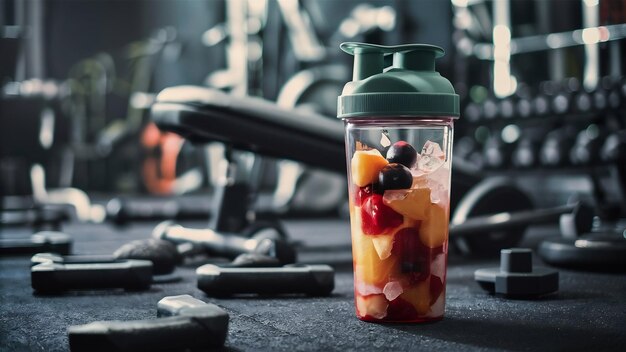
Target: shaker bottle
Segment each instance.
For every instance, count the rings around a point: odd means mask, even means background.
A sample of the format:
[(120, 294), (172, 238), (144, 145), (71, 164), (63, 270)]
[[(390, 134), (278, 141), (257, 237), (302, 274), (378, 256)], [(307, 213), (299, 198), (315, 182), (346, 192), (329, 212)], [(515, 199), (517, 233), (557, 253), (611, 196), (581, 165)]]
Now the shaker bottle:
[(361, 320), (377, 322), (423, 322), (441, 319), (444, 313), (446, 273), (448, 246), (449, 205), (453, 131), (453, 121), (459, 117), (459, 98), (450, 82), (435, 71), (435, 59), (444, 55), (443, 49), (430, 45), (410, 45), (384, 46), (360, 43), (343, 43), (340, 49), (354, 56), (353, 80), (345, 85), (338, 102), (338, 117), (344, 120), (349, 192), (356, 315)]

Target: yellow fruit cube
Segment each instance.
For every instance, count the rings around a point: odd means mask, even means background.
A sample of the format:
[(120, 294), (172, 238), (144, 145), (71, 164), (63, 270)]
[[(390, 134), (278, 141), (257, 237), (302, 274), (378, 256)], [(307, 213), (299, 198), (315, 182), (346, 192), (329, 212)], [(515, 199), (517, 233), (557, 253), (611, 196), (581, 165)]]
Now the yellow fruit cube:
[(393, 246), (394, 234), (392, 234), (372, 236), (373, 245), (380, 259), (383, 260), (387, 258), (391, 255), (391, 251)]
[(353, 183), (359, 187), (363, 187), (373, 183), (377, 182), (379, 173), (389, 162), (381, 155), (379, 151), (375, 149), (369, 150), (359, 150), (354, 153), (351, 162), (351, 175)]
[(380, 294), (375, 294), (366, 296), (356, 295), (355, 299), (356, 303), (357, 314), (361, 317), (370, 316), (376, 319), (380, 319), (384, 318), (387, 314), (387, 309), (389, 304), (384, 295)]
[(430, 287), (429, 280), (424, 280), (408, 288), (405, 288), (403, 292), (399, 297), (413, 305), (418, 314), (423, 315), (429, 312), (430, 306), (431, 297), (430, 296)]
[(416, 188), (418, 189), (413, 189), (407, 192), (405, 197), (396, 199), (384, 203), (395, 211), (414, 220), (425, 220), (427, 216), (427, 211), (431, 203), (430, 194), (431, 192), (429, 188)]
[(351, 221), (352, 239), (352, 247), (354, 266), (355, 281), (359, 281), (367, 284), (379, 286), (384, 286), (391, 276), (399, 272), (399, 259), (395, 256), (391, 256), (391, 247), (393, 244), (393, 235), (381, 235), (386, 236), (391, 240), (389, 244), (389, 254), (386, 258), (382, 259), (376, 249), (373, 239), (382, 236), (369, 236), (362, 233), (359, 207), (355, 207)]
[(436, 204), (432, 204), (427, 208), (426, 219), (422, 221), (419, 231), (420, 240), (425, 245), (431, 248), (435, 248), (441, 246), (447, 240), (449, 219), (447, 208), (444, 208)]

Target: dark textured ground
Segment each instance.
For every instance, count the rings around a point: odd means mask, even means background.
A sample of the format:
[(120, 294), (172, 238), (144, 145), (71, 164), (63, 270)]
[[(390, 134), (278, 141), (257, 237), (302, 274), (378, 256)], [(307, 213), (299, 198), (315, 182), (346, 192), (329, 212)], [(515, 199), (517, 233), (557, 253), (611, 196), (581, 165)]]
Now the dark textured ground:
[[(448, 274), (446, 317), (441, 322), (418, 325), (383, 325), (361, 322), (354, 315), (348, 223), (343, 220), (292, 220), (285, 223), (293, 238), (303, 241), (309, 248), (300, 255), (303, 262), (326, 262), (337, 268), (335, 293), (329, 298), (306, 298), (302, 297), (213, 299), (207, 297), (195, 287), (194, 264), (176, 270), (184, 279), (179, 283), (154, 285), (146, 292), (103, 291), (93, 292), (74, 292), (52, 297), (33, 296), (30, 284), (29, 257), (0, 257), (0, 350), (68, 351), (67, 326), (99, 320), (128, 320), (153, 318), (156, 314), (156, 302), (164, 296), (186, 294), (217, 304), (230, 312), (231, 322), (225, 350), (240, 351), (314, 351), (355, 351), (390, 350), (405, 351), (498, 350), (623, 351), (626, 346), (626, 276), (622, 274), (604, 274), (561, 271), (560, 291), (557, 295), (541, 300), (509, 300), (484, 294), (473, 280), (473, 271), (478, 268), (498, 265), (494, 260), (473, 260), (457, 257), (451, 257)], [(126, 241), (148, 237), (153, 224), (118, 229), (105, 225), (67, 225), (64, 230), (75, 237), (74, 254), (109, 254)], [(15, 235), (4, 230), (4, 237)]]

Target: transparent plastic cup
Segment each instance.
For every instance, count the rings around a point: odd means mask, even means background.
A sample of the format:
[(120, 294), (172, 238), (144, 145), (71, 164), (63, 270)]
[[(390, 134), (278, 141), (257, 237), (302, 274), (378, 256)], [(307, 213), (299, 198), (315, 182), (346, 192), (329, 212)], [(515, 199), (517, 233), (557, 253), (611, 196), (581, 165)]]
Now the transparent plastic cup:
[(420, 116), (399, 118), (391, 116), (354, 118), (345, 119), (347, 160), (356, 314), (360, 320), (379, 322), (424, 322), (442, 319), (444, 314), (447, 258), (453, 126), (453, 117), (428, 117)]

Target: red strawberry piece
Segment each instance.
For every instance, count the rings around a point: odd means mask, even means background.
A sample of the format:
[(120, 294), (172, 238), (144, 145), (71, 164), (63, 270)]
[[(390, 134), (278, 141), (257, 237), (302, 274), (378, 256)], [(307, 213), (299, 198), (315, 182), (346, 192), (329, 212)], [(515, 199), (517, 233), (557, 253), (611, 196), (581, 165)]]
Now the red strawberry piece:
[(362, 201), (361, 213), (362, 217), (362, 229), (364, 234), (369, 235), (374, 235), (385, 234), (390, 229), (400, 226), (404, 220), (403, 216), (392, 209), (383, 203), (383, 197), (378, 194), (373, 194)]
[(412, 227), (408, 227), (400, 230), (394, 235), (394, 243), (392, 251), (392, 255), (397, 255), (400, 259), (401, 269), (403, 273), (408, 275), (411, 282), (415, 282), (424, 280), (430, 275), (431, 249), (425, 246), (420, 240), (418, 230)]
[(389, 302), (389, 305), (387, 309), (387, 315), (384, 320), (391, 321), (415, 321), (419, 319), (419, 316), (413, 305), (401, 298), (397, 298), (394, 300)]
[(372, 188), (371, 184), (367, 186), (363, 187), (354, 186), (357, 188), (355, 194), (355, 205), (358, 206), (362, 206), (363, 201), (369, 197), (373, 194)]

